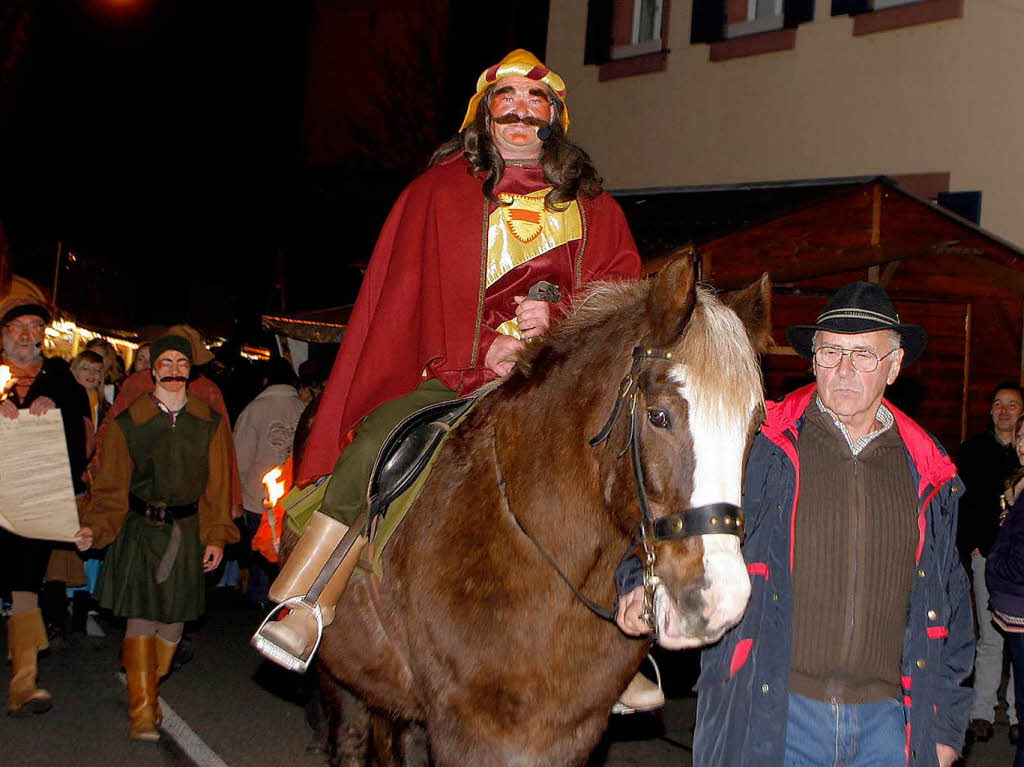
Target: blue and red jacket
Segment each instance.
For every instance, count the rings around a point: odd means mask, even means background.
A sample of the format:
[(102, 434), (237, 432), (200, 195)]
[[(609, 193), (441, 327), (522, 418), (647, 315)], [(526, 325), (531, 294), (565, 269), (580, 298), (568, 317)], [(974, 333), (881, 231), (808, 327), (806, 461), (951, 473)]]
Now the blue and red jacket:
[[(767, 419), (752, 446), (745, 473), (743, 503), (748, 531), (742, 549), (752, 581), (752, 596), (742, 621), (702, 654), (693, 762), (702, 767), (783, 766), (793, 639), (793, 561), (800, 553), (794, 533), (800, 486), (800, 463), (797, 445), (805, 411), (817, 387), (813, 383), (767, 406)], [(937, 765), (935, 743), (943, 743), (961, 751), (974, 691), (962, 685), (973, 668), (974, 638), (968, 583), (955, 547), (958, 501), (964, 490), (951, 461), (931, 435), (886, 401), (907, 451), (908, 463), (919, 491), (918, 540), (901, 667), (907, 735), (906, 764), (920, 766)]]

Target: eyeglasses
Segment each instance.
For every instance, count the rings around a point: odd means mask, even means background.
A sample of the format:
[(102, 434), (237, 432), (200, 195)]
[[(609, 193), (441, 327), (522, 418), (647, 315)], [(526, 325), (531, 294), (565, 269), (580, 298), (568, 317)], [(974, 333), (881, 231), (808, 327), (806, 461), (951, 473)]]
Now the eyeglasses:
[(901, 347), (896, 347), (886, 354), (880, 357), (872, 351), (865, 349), (848, 349), (832, 346), (821, 346), (814, 350), (814, 361), (823, 368), (834, 368), (838, 366), (844, 356), (849, 355), (852, 367), (859, 372), (869, 373), (875, 371), (882, 360), (897, 351)]
[(8, 332), (15, 335), (22, 332), (30, 332), (37, 333), (43, 331), (46, 327), (45, 323), (39, 321), (35, 322), (17, 322), (11, 321), (5, 326)]

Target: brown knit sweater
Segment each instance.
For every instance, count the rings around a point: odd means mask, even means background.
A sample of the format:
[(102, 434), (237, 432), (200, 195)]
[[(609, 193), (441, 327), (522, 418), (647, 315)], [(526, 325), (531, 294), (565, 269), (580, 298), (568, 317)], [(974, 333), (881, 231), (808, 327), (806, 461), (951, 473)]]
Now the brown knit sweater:
[(855, 457), (837, 425), (812, 402), (805, 412), (806, 420), (798, 442), (800, 458), (800, 492), (794, 532), (796, 547), (792, 577), (795, 608), (791, 690), (816, 700), (867, 704), (900, 695), (900, 667), (917, 540), (918, 499), (902, 441), (894, 427), (875, 438)]

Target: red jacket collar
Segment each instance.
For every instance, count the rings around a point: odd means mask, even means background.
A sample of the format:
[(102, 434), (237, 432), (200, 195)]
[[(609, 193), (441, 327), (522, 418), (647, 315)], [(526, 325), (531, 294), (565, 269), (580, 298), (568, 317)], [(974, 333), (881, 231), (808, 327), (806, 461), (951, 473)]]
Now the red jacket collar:
[[(943, 454), (929, 434), (913, 420), (887, 400), (883, 398), (883, 403), (893, 414), (897, 429), (923, 482), (938, 487), (956, 475), (956, 469), (949, 457)], [(795, 437), (797, 423), (802, 416), (816, 390), (816, 382), (797, 389), (778, 402), (769, 401), (766, 405), (766, 420), (762, 427), (762, 431), (768, 439), (777, 444), (782, 444), (783, 434), (792, 429)]]

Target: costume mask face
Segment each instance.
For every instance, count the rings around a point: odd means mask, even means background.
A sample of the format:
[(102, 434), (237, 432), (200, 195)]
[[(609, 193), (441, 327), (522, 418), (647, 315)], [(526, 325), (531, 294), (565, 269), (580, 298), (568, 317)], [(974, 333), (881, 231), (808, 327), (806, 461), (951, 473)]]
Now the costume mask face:
[(153, 365), (153, 372), (157, 387), (170, 392), (180, 392), (187, 384), (191, 365), (185, 355), (178, 351), (172, 349), (162, 353)]
[(522, 76), (508, 76), (497, 81), (489, 106), (491, 117), (490, 133), (497, 149), (505, 160), (523, 160), (538, 158), (541, 152), (542, 142), (537, 136), (537, 129), (550, 124), (552, 110), (551, 97), (544, 85)]

